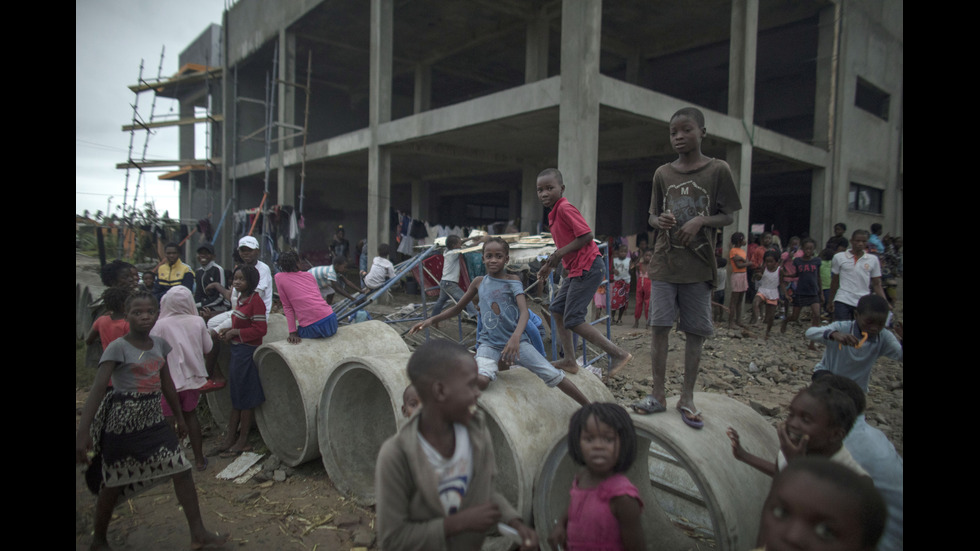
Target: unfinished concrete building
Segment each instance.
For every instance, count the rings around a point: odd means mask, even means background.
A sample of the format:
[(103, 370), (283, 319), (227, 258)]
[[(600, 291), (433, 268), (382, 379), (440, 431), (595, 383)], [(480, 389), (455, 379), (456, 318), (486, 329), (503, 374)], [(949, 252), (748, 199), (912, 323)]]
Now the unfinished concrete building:
[[(325, 248), (341, 223), (352, 243), (365, 236), (370, 250), (391, 239), (390, 208), (408, 212), (415, 218), (446, 225), (479, 225), (513, 219), (523, 231), (537, 232), (544, 213), (533, 191), (536, 174), (555, 165), (564, 173), (568, 200), (579, 207), (598, 235), (627, 235), (645, 231), (652, 175), (658, 166), (673, 159), (666, 122), (677, 109), (692, 104), (706, 112), (708, 136), (702, 150), (731, 164), (744, 207), (727, 232), (763, 225), (787, 236), (807, 232), (823, 244), (835, 222), (844, 221), (851, 230), (880, 222), (887, 233), (903, 233), (903, 2), (896, 0), (706, 0), (701, 2), (617, 0), (317, 0), (273, 2), (238, 0), (225, 13), (222, 27), (212, 26), (181, 55), (181, 62), (221, 67), (220, 84), (186, 102), (189, 108), (209, 102), (212, 114), (211, 148), (215, 170), (186, 169), (171, 175), (182, 181), (181, 218), (201, 218), (231, 201), (233, 210), (255, 208), (268, 185), (267, 205), (303, 206), (302, 250)], [(227, 257), (236, 232), (223, 230), (218, 242)], [(185, 132), (181, 158), (193, 153), (193, 132)], [(266, 140), (260, 135), (270, 117), (276, 124)]]

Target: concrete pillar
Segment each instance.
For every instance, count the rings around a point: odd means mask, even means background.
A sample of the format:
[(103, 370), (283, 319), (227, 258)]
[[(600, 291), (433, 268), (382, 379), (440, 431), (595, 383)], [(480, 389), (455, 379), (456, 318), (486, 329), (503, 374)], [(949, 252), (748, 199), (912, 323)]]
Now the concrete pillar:
[(389, 216), (390, 202), (390, 152), (379, 146), (379, 125), (391, 120), (392, 83), (393, 19), (393, 0), (371, 0), (369, 121), (370, 127), (370, 141), (368, 153), (368, 214), (367, 241), (368, 251), (376, 251), (379, 244), (388, 241), (390, 230)]
[(521, 215), (520, 230), (535, 234), (538, 230), (538, 223), (542, 221), (543, 215), (543, 208), (537, 197), (536, 190), (536, 181), (537, 175), (540, 170), (532, 166), (525, 166), (522, 171), (521, 196)]
[(746, 130), (741, 143), (728, 148), (727, 159), (732, 169), (735, 182), (738, 188), (742, 209), (735, 214), (735, 224), (726, 227), (723, 233), (723, 243), (728, 243), (731, 232), (740, 231), (748, 235), (750, 219), (749, 207), (751, 196), (752, 134), (754, 130), (754, 91), (757, 41), (758, 37), (758, 0), (734, 0), (732, 4), (731, 21), (729, 90), (728, 99), (728, 111), (730, 116), (741, 119)]
[(830, 170), (823, 168), (817, 168), (812, 170), (810, 224), (808, 230), (810, 234), (817, 242), (817, 247), (822, 249), (824, 239), (832, 235), (832, 224), (828, 209), (829, 205), (829, 182)]
[[(846, 188), (835, 200), (833, 183), (836, 178), (836, 148), (832, 147), (837, 132), (835, 122), (837, 80), (837, 48), (839, 27), (835, 19), (839, 14), (839, 5), (835, 4), (822, 9), (819, 15), (818, 34), (818, 48), (816, 60), (816, 92), (815, 96), (813, 145), (828, 150), (831, 156), (831, 163), (825, 171), (821, 171), (819, 183), (817, 176), (818, 171), (814, 171), (811, 200), (811, 217), (810, 232), (812, 236), (828, 236), (832, 234), (832, 225), (843, 218), (837, 213), (846, 213)], [(820, 216), (816, 216), (818, 203)]]
[(599, 101), (599, 58), (601, 34), (601, 0), (562, 0), (561, 85), (559, 111), (559, 135), (558, 168), (562, 173), (566, 188), (564, 196), (580, 210), (587, 223), (594, 229), (595, 222), (598, 173)]
[(526, 33), (526, 57), (525, 82), (529, 83), (548, 78), (549, 28), (549, 20), (544, 14), (540, 14), (528, 23)]
[(294, 205), (297, 194), (296, 187), (298, 179), (295, 167), (284, 167), (284, 154), (286, 150), (295, 146), (295, 138), (283, 139), (285, 136), (295, 134), (295, 130), (289, 127), (296, 124), (295, 115), (296, 87), (284, 83), (296, 81), (296, 39), (293, 33), (287, 32), (285, 28), (281, 28), (279, 34), (278, 84), (277, 119), (280, 125), (277, 127), (279, 140), (277, 144), (278, 165), (277, 170), (277, 205)]
[(414, 108), (413, 113), (419, 113), (431, 109), (431, 65), (424, 64), (420, 64), (415, 67), (414, 92)]

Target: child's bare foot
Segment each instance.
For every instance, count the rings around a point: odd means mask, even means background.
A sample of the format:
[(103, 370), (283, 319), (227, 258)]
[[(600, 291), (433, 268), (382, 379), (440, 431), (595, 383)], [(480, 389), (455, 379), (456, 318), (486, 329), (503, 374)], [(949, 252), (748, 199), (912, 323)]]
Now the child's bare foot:
[(635, 321), (632, 327), (635, 329), (638, 328), (638, 321), (639, 320)]
[(204, 549), (214, 549), (223, 547), (231, 535), (227, 533), (223, 534), (216, 532), (207, 532), (200, 538), (196, 538), (192, 539), (191, 548), (195, 550)]
[(624, 357), (619, 359), (614, 359), (612, 366), (607, 374), (607, 378), (615, 375), (633, 359), (633, 355), (627, 352)]
[(571, 374), (575, 374), (579, 371), (579, 367), (576, 361), (572, 359), (565, 358), (551, 363), (552, 365), (557, 368), (565, 371)]
[(89, 550), (94, 551), (106, 550), (110, 551), (113, 549), (109, 545), (107, 541), (103, 540), (93, 540), (90, 545)]

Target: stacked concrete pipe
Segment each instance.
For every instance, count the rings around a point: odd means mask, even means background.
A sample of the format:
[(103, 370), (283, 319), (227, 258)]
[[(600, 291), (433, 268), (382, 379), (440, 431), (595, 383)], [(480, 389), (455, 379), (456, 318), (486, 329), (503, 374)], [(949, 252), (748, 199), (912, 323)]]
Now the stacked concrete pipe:
[(265, 402), (256, 409), (256, 422), (264, 441), (271, 451), (289, 466), (295, 466), (316, 458), (321, 453), (318, 441), (318, 413), (325, 383), (344, 358), (354, 356), (365, 357), (380, 354), (401, 353), (407, 357), (408, 347), (394, 329), (379, 320), (340, 327), (334, 336), (324, 339), (304, 339), (298, 344), (290, 344), (285, 339), (264, 344), (255, 351), (255, 357), (266, 398)]
[[(771, 424), (749, 407), (721, 394), (695, 393), (695, 402), (704, 413), (705, 427), (697, 431), (683, 423), (676, 409), (677, 397), (668, 399), (667, 412), (651, 415), (632, 415), (638, 438), (638, 450), (643, 450), (626, 475), (637, 487), (644, 503), (643, 525), (648, 549), (669, 550), (695, 549), (697, 544), (671, 521), (685, 518), (689, 529), (715, 540), (717, 550), (740, 550), (754, 547), (763, 503), (771, 483), (769, 477), (734, 458), (726, 431), (730, 425), (738, 430), (742, 446), (757, 453), (776, 453), (778, 440)], [(534, 519), (541, 541), (545, 542), (551, 526), (567, 508), (572, 480), (581, 467), (573, 463), (567, 453), (566, 439), (562, 437), (548, 454), (535, 483), (534, 496)]]
[(410, 355), (406, 348), (405, 352), (387, 355), (363, 355), (347, 358), (339, 363), (329, 376), (324, 386), (319, 404), (317, 428), (320, 452), (324, 467), (333, 484), (341, 491), (352, 495), (363, 505), (374, 505), (374, 473), (378, 453), (385, 440), (396, 433), (403, 420), (400, 409), (403, 391), (410, 384), (406, 368)]
[[(228, 386), (223, 389), (205, 394), (212, 418), (222, 429), (227, 425), (232, 408)], [(284, 341), (288, 335), (284, 314), (274, 313), (267, 316), (267, 333), (263, 338), (263, 344)], [(231, 344), (222, 341), (219, 354), (218, 365), (222, 373), (227, 379), (229, 375), (230, 351)]]

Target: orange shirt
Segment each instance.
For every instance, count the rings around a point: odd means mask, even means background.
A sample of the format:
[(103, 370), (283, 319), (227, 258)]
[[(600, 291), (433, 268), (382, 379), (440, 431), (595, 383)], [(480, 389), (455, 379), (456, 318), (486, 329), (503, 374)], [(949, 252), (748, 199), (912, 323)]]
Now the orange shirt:
[(731, 269), (732, 273), (742, 273), (746, 272), (746, 267), (739, 268), (734, 261), (735, 257), (741, 258), (744, 262), (746, 259), (746, 253), (742, 248), (738, 247), (732, 247), (729, 254), (729, 260), (731, 265)]

